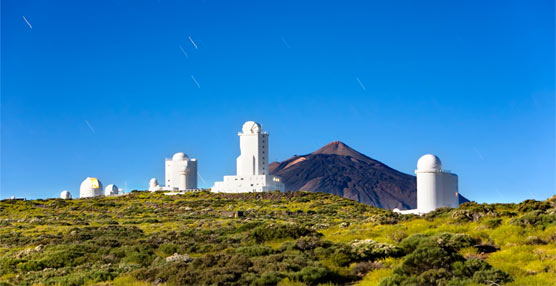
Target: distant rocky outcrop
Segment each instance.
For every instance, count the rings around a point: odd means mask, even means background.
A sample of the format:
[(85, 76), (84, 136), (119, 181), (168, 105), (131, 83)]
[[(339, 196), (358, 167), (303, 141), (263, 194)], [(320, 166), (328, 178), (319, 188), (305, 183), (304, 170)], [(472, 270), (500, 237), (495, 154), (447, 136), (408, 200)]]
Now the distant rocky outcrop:
[[(316, 192), (323, 192), (337, 195), (377, 207), (389, 209), (416, 209), (416, 177), (411, 175), (400, 172), (351, 148), (340, 141), (334, 141), (314, 152), (303, 156), (296, 156), (281, 162), (273, 162), (270, 166), (270, 174), (280, 176), (285, 184), (287, 191), (293, 191), (300, 190)], [(464, 202), (468, 200), (460, 196), (460, 201)]]
[(192, 260), (188, 254), (181, 255), (177, 253), (175, 253), (172, 255), (165, 258), (166, 262), (171, 262), (169, 263), (176, 262), (188, 262), (192, 261)]

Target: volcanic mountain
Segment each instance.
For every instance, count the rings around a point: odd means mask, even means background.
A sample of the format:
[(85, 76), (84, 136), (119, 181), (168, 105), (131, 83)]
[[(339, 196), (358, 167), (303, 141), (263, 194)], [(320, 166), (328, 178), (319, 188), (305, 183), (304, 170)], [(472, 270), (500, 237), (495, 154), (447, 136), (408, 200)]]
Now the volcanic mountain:
[[(400, 172), (380, 162), (360, 153), (339, 141), (334, 141), (314, 152), (303, 156), (295, 156), (282, 162), (274, 162), (270, 164), (270, 174), (280, 176), (286, 187), (286, 191), (293, 191), (300, 190), (316, 192), (323, 192), (337, 195), (377, 207), (389, 209), (397, 208), (402, 209), (416, 209), (416, 177), (411, 175)], [(468, 201), (460, 196), (460, 200)]]

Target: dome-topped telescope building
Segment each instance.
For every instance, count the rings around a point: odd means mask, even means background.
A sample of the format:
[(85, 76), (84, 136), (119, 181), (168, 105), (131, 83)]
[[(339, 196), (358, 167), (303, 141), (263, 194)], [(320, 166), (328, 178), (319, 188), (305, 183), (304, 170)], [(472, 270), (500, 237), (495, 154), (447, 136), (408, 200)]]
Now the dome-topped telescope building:
[(190, 159), (187, 155), (182, 152), (178, 152), (173, 155), (172, 159), (166, 159), (166, 166), (165, 179), (166, 187), (169, 188), (181, 190), (193, 189), (197, 188), (197, 159)]
[(65, 190), (63, 190), (60, 195), (60, 198), (63, 199), (71, 199), (72, 197), (71, 193), (69, 191)]
[(441, 207), (451, 207), (455, 208), (459, 205), (458, 184), (458, 176), (448, 171), (442, 169), (442, 164), (439, 158), (431, 153), (421, 156), (417, 163), (417, 168), (415, 171), (417, 178), (417, 209), (409, 210), (396, 211), (407, 214), (411, 213), (418, 214), (422, 214), (427, 213)]
[(103, 194), (103, 187), (101, 183), (97, 178), (88, 177), (81, 183), (80, 188), (80, 198), (84, 198), (95, 197), (99, 196)]
[(105, 187), (105, 190), (104, 195), (107, 196), (115, 196), (119, 195), (119, 190), (117, 186), (113, 184), (109, 184), (109, 185)]
[(263, 131), (260, 124), (253, 121), (246, 121), (242, 127), (242, 132), (237, 133), (240, 138), (240, 147), (241, 155), (236, 159), (237, 176), (224, 176), (223, 182), (215, 182), (212, 191), (217, 192), (235, 193), (244, 192), (254, 192), (273, 191), (277, 190), (281, 191), (285, 191), (285, 186), (281, 181), (280, 177), (269, 175), (268, 153), (268, 133)]
[(197, 189), (197, 159), (189, 158), (184, 152), (178, 152), (173, 155), (171, 159), (167, 158), (165, 161), (165, 187), (159, 186), (156, 178), (152, 178), (149, 183), (149, 190), (152, 191), (162, 190), (169, 191), (182, 191), (194, 189)]

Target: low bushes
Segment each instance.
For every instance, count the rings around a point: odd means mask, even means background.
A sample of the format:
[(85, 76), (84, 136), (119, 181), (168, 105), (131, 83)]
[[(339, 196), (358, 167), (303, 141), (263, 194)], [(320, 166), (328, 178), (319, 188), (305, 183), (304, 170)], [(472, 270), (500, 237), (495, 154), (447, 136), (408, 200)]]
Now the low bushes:
[(493, 268), (486, 262), (480, 259), (466, 259), (457, 252), (460, 249), (471, 246), (477, 242), (472, 238), (467, 235), (457, 234), (444, 233), (433, 236), (415, 235), (411, 236), (402, 241), (401, 247), (407, 254), (404, 258), (401, 266), (397, 267), (393, 270), (393, 275), (385, 278), (380, 281), (380, 286), (408, 285), (422, 285), (424, 286), (435, 285), (441, 286), (446, 285), (465, 285), (471, 282), (484, 284), (489, 283), (502, 283), (512, 281), (511, 277), (506, 273), (498, 269)]

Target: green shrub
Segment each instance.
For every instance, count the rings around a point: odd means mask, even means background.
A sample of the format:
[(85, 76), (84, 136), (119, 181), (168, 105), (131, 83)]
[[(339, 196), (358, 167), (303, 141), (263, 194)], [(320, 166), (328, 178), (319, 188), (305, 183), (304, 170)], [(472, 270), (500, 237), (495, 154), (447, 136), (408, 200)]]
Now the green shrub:
[(399, 247), (384, 243), (380, 243), (369, 239), (367, 240), (359, 241), (355, 241), (351, 243), (351, 250), (355, 259), (359, 261), (366, 260), (374, 260), (382, 258), (391, 257), (400, 257), (403, 253), (403, 249)]
[(473, 274), (473, 281), (479, 283), (486, 284), (490, 284), (492, 285), (494, 283), (498, 284), (512, 281), (511, 277), (506, 273), (500, 270), (492, 268), (484, 270), (482, 270), (478, 271)]
[(429, 239), (429, 237), (428, 236), (423, 234), (418, 233), (410, 236), (402, 240), (400, 247), (403, 249), (404, 253), (408, 254), (412, 252), (424, 241)]
[(263, 273), (260, 277), (254, 280), (251, 284), (251, 285), (256, 286), (264, 286), (277, 285), (279, 281), (280, 281), (286, 276), (280, 272), (276, 272), (272, 271), (273, 272), (267, 272)]
[(318, 265), (316, 266), (308, 266), (302, 269), (298, 272), (293, 275), (296, 279), (304, 282), (309, 285), (315, 285), (322, 282), (325, 282), (330, 275), (331, 277), (331, 271), (327, 268), (323, 266)]
[(550, 225), (556, 224), (556, 214), (547, 214), (541, 210), (535, 210), (526, 213), (520, 217), (512, 219), (511, 223), (524, 227), (531, 226), (543, 228), (543, 229)]
[(302, 236), (316, 236), (320, 235), (313, 230), (304, 226), (296, 224), (273, 224), (269, 225), (264, 225), (257, 227), (251, 232), (250, 237), (258, 243), (269, 241), (276, 239), (291, 238), (296, 239)]
[(160, 245), (158, 249), (164, 256), (169, 256), (177, 252), (178, 251), (178, 247), (176, 244), (172, 243), (165, 243), (161, 245)]
[(399, 274), (419, 275), (419, 274), (432, 269), (439, 269), (441, 268), (450, 269), (452, 263), (454, 262), (463, 260), (463, 257), (456, 252), (450, 252), (450, 250), (444, 248), (434, 241), (429, 239), (422, 242), (419, 245), (413, 252), (405, 257), (401, 266), (393, 270)]
[(488, 228), (493, 229), (494, 229), (501, 225), (502, 221), (502, 219), (500, 218), (495, 218), (487, 220), (484, 223)]
[(237, 252), (249, 257), (266, 256), (275, 253), (274, 249), (268, 246), (260, 245), (252, 245), (254, 246), (241, 247), (236, 250)]

